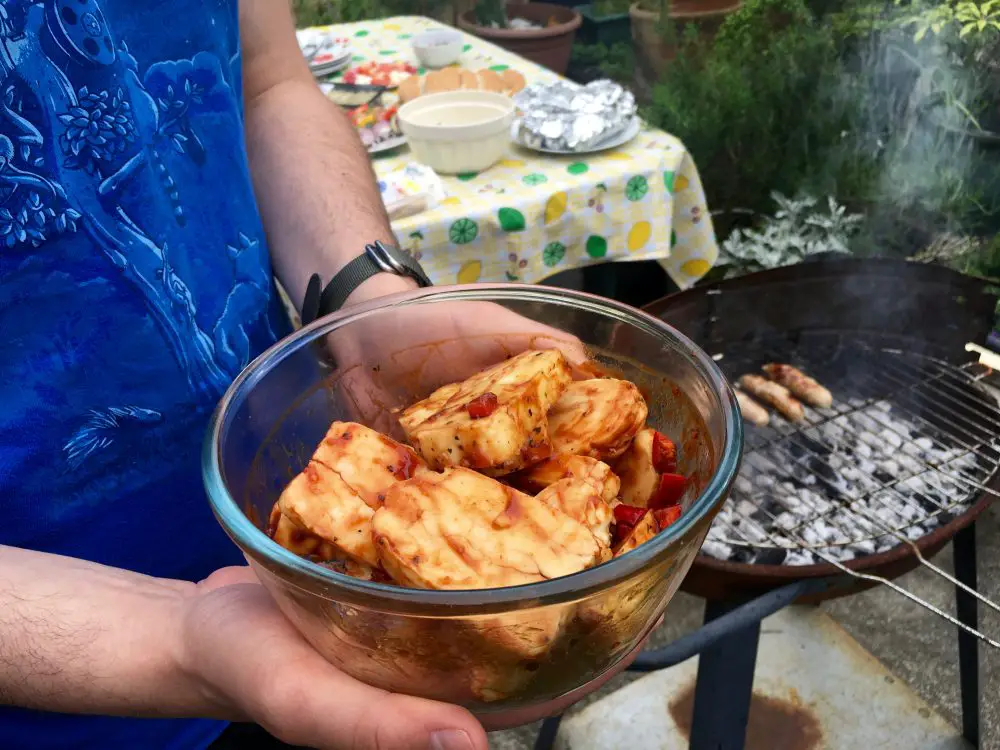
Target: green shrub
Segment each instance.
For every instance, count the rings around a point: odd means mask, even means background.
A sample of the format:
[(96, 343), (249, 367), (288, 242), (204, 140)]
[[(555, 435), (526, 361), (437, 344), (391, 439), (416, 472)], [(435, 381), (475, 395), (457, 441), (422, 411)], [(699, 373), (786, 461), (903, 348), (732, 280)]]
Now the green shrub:
[(591, 4), (595, 14), (598, 17), (604, 17), (628, 13), (631, 4), (631, 0), (592, 0)]
[(302, 27), (353, 22), (404, 15), (419, 15), (435, 17), (452, 5), (451, 0), (291, 0), (298, 28)]
[(651, 122), (680, 138), (689, 149), (700, 172), (710, 205), (715, 210), (747, 209), (757, 213), (770, 206), (770, 193), (828, 195), (863, 192), (873, 176), (874, 164), (864, 160), (841, 163), (833, 155), (848, 124), (852, 103), (842, 87), (843, 71), (831, 30), (817, 22), (802, 0), (745, 0), (743, 6), (723, 22), (713, 46), (703, 44), (694, 28), (682, 30), (677, 57), (654, 89), (652, 105), (644, 112)]

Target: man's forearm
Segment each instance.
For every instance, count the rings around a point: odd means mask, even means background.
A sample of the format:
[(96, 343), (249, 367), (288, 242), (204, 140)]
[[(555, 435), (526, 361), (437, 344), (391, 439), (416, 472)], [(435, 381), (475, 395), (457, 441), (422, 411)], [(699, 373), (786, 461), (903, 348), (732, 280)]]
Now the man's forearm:
[[(362, 251), (365, 243), (377, 240), (395, 242), (375, 181), (367, 155), (345, 114), (321, 95), (314, 82), (295, 79), (275, 85), (249, 104), (247, 112), (247, 141), (256, 192), (278, 276), (295, 302), (301, 301), (309, 276), (316, 271), (329, 280), (338, 269)], [(399, 291), (409, 285), (396, 278), (385, 284), (386, 291)]]
[(195, 589), (195, 584), (156, 579), (79, 560), (0, 546), (0, 703), (60, 712), (158, 716), (203, 716), (221, 713), (183, 666), (182, 622), (183, 602)]

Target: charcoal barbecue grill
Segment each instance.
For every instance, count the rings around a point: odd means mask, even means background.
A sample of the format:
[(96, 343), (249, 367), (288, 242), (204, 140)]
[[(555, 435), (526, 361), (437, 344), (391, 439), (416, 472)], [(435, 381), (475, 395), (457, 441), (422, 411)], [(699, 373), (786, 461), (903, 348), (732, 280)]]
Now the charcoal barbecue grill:
[[(889, 260), (827, 259), (700, 287), (655, 301), (645, 310), (673, 325), (709, 352), (732, 381), (768, 362), (791, 363), (816, 378), (835, 395), (831, 409), (808, 409), (805, 421), (794, 425), (773, 415), (768, 427), (747, 426), (742, 472), (682, 588), (707, 600), (705, 626), (665, 648), (640, 655), (632, 670), (659, 670), (701, 653), (690, 747), (735, 750), (743, 746), (761, 618), (788, 604), (847, 595), (875, 585), (884, 585), (958, 626), (964, 736), (978, 746), (978, 640), (1000, 649), (1000, 642), (978, 629), (978, 601), (999, 612), (997, 605), (976, 593), (974, 520), (1000, 493), (1000, 391), (992, 386), (991, 370), (966, 350), (966, 343), (989, 343), (998, 293), (989, 283), (934, 266)], [(916, 596), (893, 579), (922, 565), (956, 587), (957, 618)], [(955, 575), (950, 575), (928, 559), (954, 539)], [(558, 724), (550, 720), (535, 747), (546, 747)]]

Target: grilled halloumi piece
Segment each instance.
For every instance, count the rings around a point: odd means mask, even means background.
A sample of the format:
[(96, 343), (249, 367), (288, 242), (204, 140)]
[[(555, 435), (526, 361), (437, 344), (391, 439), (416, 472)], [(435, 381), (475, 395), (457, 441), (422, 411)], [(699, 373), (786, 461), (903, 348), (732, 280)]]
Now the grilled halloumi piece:
[(788, 389), (795, 397), (812, 406), (820, 408), (831, 408), (833, 399), (831, 392), (814, 379), (808, 376), (796, 368), (786, 364), (778, 364), (772, 363), (763, 365), (762, 369), (772, 380)]
[(286, 549), (298, 555), (321, 561), (328, 561), (336, 559), (338, 555), (334, 547), (330, 544), (306, 529), (299, 526), (281, 513), (278, 502), (274, 504), (269, 517), (267, 533), (274, 541)]
[(536, 495), (536, 499), (553, 507), (586, 526), (601, 545), (601, 562), (610, 558), (612, 508), (602, 496), (600, 486), (584, 479), (570, 477), (551, 484)]
[(336, 559), (324, 562), (323, 566), (352, 577), (367, 581), (386, 583), (391, 582), (391, 578), (382, 570), (365, 563), (346, 557), (342, 559)]
[(550, 456), (551, 448), (546, 414), (563, 393), (571, 379), (570, 365), (562, 353), (556, 350), (525, 352), (458, 383), (444, 386), (403, 412), (399, 419), (409, 441), (432, 468), (471, 467), (491, 476), (508, 474)]
[(633, 550), (653, 538), (660, 531), (654, 515), (653, 511), (647, 511), (614, 550), (614, 556), (617, 557)]
[(786, 419), (793, 422), (804, 420), (805, 413), (802, 404), (794, 398), (789, 390), (780, 384), (768, 380), (761, 376), (753, 374), (746, 374), (739, 379), (738, 383), (741, 388), (753, 397), (774, 407)]
[(279, 510), (293, 522), (333, 545), (336, 550), (360, 562), (377, 568), (378, 560), (371, 537), (371, 520), (390, 486), (410, 477), (430, 472), (412, 449), (360, 424), (335, 422), (331, 426), (305, 470), (292, 481), (279, 498)]
[(541, 501), (476, 472), (462, 468), (450, 468), (439, 474), (422, 475), (393, 485), (387, 493), (385, 503), (374, 516), (373, 535), (382, 565), (395, 580), (418, 589), (475, 589), (520, 585), (568, 575), (600, 561), (600, 544), (583, 524)]
[[(525, 584), (568, 575), (602, 561), (603, 548), (587, 527), (544, 502), (466, 468), (450, 468), (439, 474), (423, 475), (395, 485), (388, 491), (384, 506), (376, 512), (372, 527), (378, 555), (384, 569), (400, 584), (426, 589), (481, 589)], [(559, 634), (565, 613), (527, 612), (484, 620), (471, 626), (494, 647), (522, 658), (535, 658), (546, 652)]]
[(549, 430), (554, 452), (589, 456), (604, 461), (615, 458), (623, 453), (644, 424), (647, 416), (647, 406), (637, 387), (633, 383), (622, 380), (604, 378), (579, 381), (570, 384), (549, 413)]
[(339, 474), (322, 463), (312, 460), (303, 471), (293, 479), (279, 498), (280, 512), (299, 526), (303, 527), (330, 543), (340, 552), (373, 566), (378, 566), (378, 559), (371, 537), (371, 523), (374, 512)]
[(393, 484), (429, 470), (424, 462), (413, 449), (361, 424), (350, 422), (334, 422), (313, 455), (313, 460), (318, 461), (339, 474), (367, 505), (374, 509), (381, 505), (386, 489)]
[(741, 413), (744, 419), (757, 426), (765, 426), (769, 423), (770, 417), (766, 409), (741, 390), (736, 390), (735, 392)]
[(640, 507), (648, 507), (660, 489), (661, 474), (677, 472), (677, 457), (676, 448), (672, 441), (652, 428), (645, 428), (638, 433), (626, 451), (614, 464), (614, 470), (619, 476), (621, 483), (619, 497), (625, 504)]
[(530, 494), (535, 494), (563, 479), (574, 477), (594, 484), (605, 501), (610, 502), (618, 495), (621, 483), (618, 477), (607, 464), (590, 457), (567, 454), (557, 454), (531, 467), (506, 478), (511, 485)]

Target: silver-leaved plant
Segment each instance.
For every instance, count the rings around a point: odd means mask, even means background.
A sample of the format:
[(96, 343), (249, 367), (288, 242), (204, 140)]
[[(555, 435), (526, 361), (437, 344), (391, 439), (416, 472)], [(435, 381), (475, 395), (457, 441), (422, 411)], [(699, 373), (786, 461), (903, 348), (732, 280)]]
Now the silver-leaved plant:
[(857, 232), (864, 217), (859, 214), (848, 214), (845, 206), (839, 205), (833, 197), (827, 197), (826, 211), (817, 207), (818, 200), (810, 195), (793, 200), (778, 193), (771, 194), (779, 209), (771, 216), (766, 217), (759, 228), (736, 228), (722, 244), (719, 263), (727, 267), (727, 277), (794, 264), (814, 255), (828, 252), (849, 253), (848, 242), (851, 236)]

